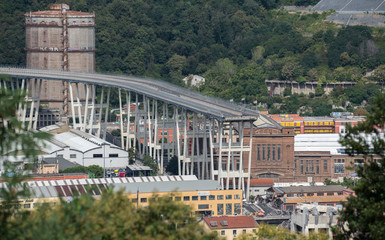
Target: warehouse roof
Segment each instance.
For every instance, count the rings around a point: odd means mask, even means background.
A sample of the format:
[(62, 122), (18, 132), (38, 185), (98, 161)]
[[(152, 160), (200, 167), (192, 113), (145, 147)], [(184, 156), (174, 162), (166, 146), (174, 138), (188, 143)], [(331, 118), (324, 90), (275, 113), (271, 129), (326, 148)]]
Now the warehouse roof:
[[(141, 177), (109, 178), (83, 179), (50, 180), (44, 181), (29, 181), (25, 183), (30, 187), (32, 193), (32, 197), (42, 198), (59, 197), (71, 197), (88, 192), (94, 195), (100, 195), (103, 190), (113, 187), (115, 191), (121, 190), (125, 193), (148, 192), (161, 192), (184, 191), (207, 191), (220, 189), (220, 186), (217, 181), (209, 180), (198, 180), (196, 176), (192, 175), (184, 175), (180, 176), (163, 176)], [(0, 183), (0, 188), (5, 187), (5, 183)]]
[(292, 193), (307, 193), (326, 192), (341, 192), (346, 188), (340, 185), (327, 185), (325, 186), (301, 186), (281, 187), (274, 187), (275, 192), (282, 193), (287, 193), (285, 194)]
[(43, 142), (46, 144), (43, 146), (41, 146), (42, 150), (47, 153), (52, 153), (56, 151), (60, 150), (66, 147), (76, 150), (83, 153), (88, 151), (99, 147), (104, 144), (108, 144), (112, 148), (117, 147), (105, 141), (92, 135), (76, 130), (72, 129), (69, 131), (57, 134), (53, 134), (50, 140)]
[(338, 141), (340, 137), (339, 138), (339, 134), (297, 134), (294, 138), (294, 152), (310, 152), (308, 151), (317, 152), (329, 152), (334, 155), (340, 154), (344, 152), (344, 149)]

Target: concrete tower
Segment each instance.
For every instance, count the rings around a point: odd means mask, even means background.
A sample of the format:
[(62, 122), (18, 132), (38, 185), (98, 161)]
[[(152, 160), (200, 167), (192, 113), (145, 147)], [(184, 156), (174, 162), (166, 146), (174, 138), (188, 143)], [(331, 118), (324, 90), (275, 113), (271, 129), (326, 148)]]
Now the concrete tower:
[[(26, 39), (26, 45), (25, 50), (27, 54), (27, 68), (33, 68), (79, 71), (91, 72), (95, 70), (95, 15), (92, 13), (87, 13), (76, 11), (70, 11), (68, 4), (52, 4), (49, 9), (51, 10), (25, 13)], [(48, 108), (58, 108), (62, 114), (68, 113), (70, 108), (68, 106), (69, 95), (67, 83), (59, 81), (44, 81), (42, 86), (41, 103), (47, 103)], [(80, 97), (84, 98), (84, 94)]]

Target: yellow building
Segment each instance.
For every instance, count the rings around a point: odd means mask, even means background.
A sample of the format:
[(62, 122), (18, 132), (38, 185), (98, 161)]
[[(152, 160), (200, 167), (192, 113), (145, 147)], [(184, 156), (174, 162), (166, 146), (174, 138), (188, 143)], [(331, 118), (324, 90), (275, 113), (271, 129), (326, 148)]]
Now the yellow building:
[(38, 181), (32, 181), (26, 182), (31, 189), (32, 195), (31, 199), (20, 200), (20, 208), (32, 209), (41, 202), (54, 202), (58, 201), (60, 197), (66, 200), (71, 200), (74, 196), (84, 194), (88, 191), (96, 197), (100, 196), (102, 191), (113, 186), (115, 191), (122, 190), (124, 194), (140, 207), (147, 206), (152, 199), (168, 195), (176, 201), (180, 201), (192, 207), (193, 212), (207, 216), (228, 215), (242, 214), (242, 189), (232, 190), (222, 190), (218, 182), (211, 180), (198, 180), (196, 176), (191, 175), (185, 176), (164, 176), (142, 177), (109, 178), (89, 179), (77, 179)]

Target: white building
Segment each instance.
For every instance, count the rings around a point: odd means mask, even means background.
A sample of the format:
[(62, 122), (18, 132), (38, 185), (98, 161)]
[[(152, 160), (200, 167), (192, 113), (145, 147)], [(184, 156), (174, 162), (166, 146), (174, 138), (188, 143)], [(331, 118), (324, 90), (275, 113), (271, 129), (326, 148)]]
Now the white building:
[(41, 148), (42, 154), (38, 157), (43, 158), (60, 156), (70, 161), (83, 166), (97, 165), (108, 168), (120, 168), (128, 165), (128, 152), (118, 147), (92, 135), (77, 130), (71, 129), (65, 132), (54, 134), (50, 140), (43, 143), (45, 143)]
[(295, 210), (291, 216), (290, 226), (291, 232), (299, 232), (306, 235), (313, 233), (323, 232), (328, 233), (330, 237), (332, 237), (331, 226), (337, 225), (339, 216), (337, 207), (328, 206), (313, 204), (298, 204)]
[(187, 87), (193, 86), (197, 86), (201, 84), (205, 83), (205, 78), (198, 75), (196, 75), (190, 74), (190, 75), (184, 78), (183, 77), (183, 81)]

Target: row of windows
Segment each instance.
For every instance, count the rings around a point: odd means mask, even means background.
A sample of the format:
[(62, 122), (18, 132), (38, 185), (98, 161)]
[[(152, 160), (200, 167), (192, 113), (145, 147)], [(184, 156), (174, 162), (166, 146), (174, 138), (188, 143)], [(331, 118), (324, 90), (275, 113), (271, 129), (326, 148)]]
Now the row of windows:
[[(50, 202), (48, 203), (29, 203), (19, 204), (15, 204), (15, 208), (18, 209), (24, 208), (25, 209), (29, 209), (38, 207), (42, 205), (43, 204), (54, 206), (56, 205), (56, 202)], [(26, 202), (28, 202), (27, 200)]]
[[(103, 154), (93, 154), (93, 157), (96, 158), (102, 158), (103, 156)], [(118, 154), (109, 154), (109, 157), (118, 157)]]
[[(93, 154), (93, 158), (102, 158), (103, 156), (103, 154)], [(117, 154), (109, 154), (110, 159), (111, 158), (118, 157), (120, 156)], [(70, 158), (77, 158), (77, 155), (75, 154), (70, 154)], [(58, 154), (57, 157), (63, 157), (63, 154)]]
[[(233, 230), (233, 233), (234, 237), (237, 236), (237, 230)], [(226, 231), (224, 230), (222, 230), (221, 233), (222, 236), (226, 235)], [(243, 229), (241, 233), (240, 231), (241, 234), (246, 234), (246, 229)], [(256, 229), (253, 229), (253, 232), (256, 232)]]
[(220, 203), (221, 204), (217, 204), (217, 215), (233, 215), (233, 214), (232, 210), (234, 206), (234, 214), (241, 214), (241, 204), (239, 203), (233, 203), (235, 204), (228, 203), (224, 204)]
[(319, 193), (306, 193), (308, 194), (303, 193), (293, 194), (293, 193), (285, 195), (288, 197), (292, 197), (297, 196), (295, 197), (311, 196), (325, 196), (325, 194), (328, 196), (340, 195), (344, 194), (342, 192), (338, 192), (335, 194), (335, 192), (330, 192), (324, 193), (326, 192), (323, 192)]
[(270, 161), (270, 160), (275, 161), (275, 160), (280, 161), (281, 159), (281, 145), (279, 144), (257, 144), (257, 160), (260, 161), (260, 160), (265, 161), (265, 160)]
[(330, 121), (331, 122), (304, 122), (304, 125), (307, 126), (334, 126), (334, 122)]
[[(300, 170), (301, 174), (308, 173), (314, 173), (319, 174), (320, 172), (320, 160), (300, 160)], [(324, 172), (327, 172), (328, 170), (328, 165), (327, 160), (324, 160), (323, 164)], [(297, 160), (294, 160), (294, 169), (297, 169)], [(315, 167), (314, 165), (315, 162)]]
[[(304, 132), (305, 134), (318, 133), (334, 133), (334, 130), (330, 129), (305, 129)], [(299, 131), (298, 133), (300, 133)]]
[[(209, 200), (215, 200), (217, 197), (217, 200), (225, 200), (223, 199), (229, 200), (233, 199), (234, 196), (234, 199), (239, 199), (242, 197), (238, 194), (233, 195), (220, 195), (214, 196), (216, 195), (202, 196), (183, 196), (183, 201), (195, 201), (202, 200), (200, 201)], [(182, 197), (178, 196), (174, 197), (170, 197), (171, 201), (173, 199), (176, 201), (181, 201), (182, 199)], [(146, 198), (140, 198), (140, 202), (143, 203), (145, 203), (149, 200)], [(132, 202), (137, 202), (137, 199), (133, 197)], [(155, 198), (151, 198), (152, 200), (156, 200)]]

